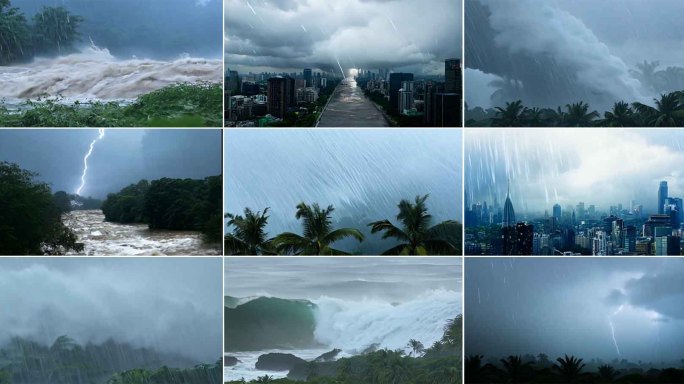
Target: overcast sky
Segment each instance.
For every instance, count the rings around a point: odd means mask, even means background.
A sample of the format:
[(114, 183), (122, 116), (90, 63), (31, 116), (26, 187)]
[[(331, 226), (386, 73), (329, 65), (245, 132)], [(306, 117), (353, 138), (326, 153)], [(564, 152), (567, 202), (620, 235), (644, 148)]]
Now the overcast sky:
[(497, 196), (500, 207), (504, 204), (508, 179), (510, 179), (511, 198), (517, 215), (527, 212), (542, 213), (546, 210), (551, 211), (554, 204), (559, 203), (564, 210), (569, 204), (573, 207), (581, 201), (586, 205), (595, 204), (597, 208), (605, 212), (613, 205), (621, 204), (628, 208), (631, 200), (643, 205), (647, 213), (656, 213), (658, 188), (660, 181), (668, 181), (669, 195), (684, 198), (684, 183), (681, 166), (684, 162), (684, 131), (668, 129), (592, 129), (584, 128), (544, 129), (535, 128), (514, 130), (498, 129), (469, 129), (465, 138), (465, 188), (469, 204), (485, 201), (491, 204)]
[(636, 0), (470, 0), (466, 4), (466, 65), (473, 69), (466, 72), (467, 87), (466, 96), (470, 106), (492, 106), (489, 97), (495, 89), (485, 86), (488, 82), (503, 77), (522, 81), (523, 93), (507, 99), (522, 98), (525, 102), (540, 106), (556, 106), (581, 100), (587, 101), (602, 112), (618, 100), (650, 102), (658, 94), (645, 88), (629, 71), (644, 60), (661, 62), (661, 68), (684, 65), (684, 30), (680, 27), (680, 16), (684, 11), (684, 3), (678, 0), (660, 0), (656, 2)]
[[(679, 365), (684, 352), (684, 311), (681, 304), (684, 300), (684, 260), (663, 258), (471, 258), (466, 261), (465, 280), (465, 355), (484, 354), (485, 358), (544, 353), (552, 360), (564, 354), (573, 354), (587, 361), (594, 357), (610, 361), (615, 358), (649, 362), (674, 361)], [(614, 326), (616, 343), (613, 342), (610, 323)]]
[(0, 346), (15, 336), (30, 338), (50, 346), (59, 335), (68, 335), (81, 344), (89, 342), (101, 343), (112, 337), (117, 342), (127, 342), (139, 347), (153, 347), (207, 363), (214, 362), (221, 354), (222, 304), (222, 264), (220, 258), (163, 258), (107, 258), (93, 259), (1, 258), (0, 266)]
[[(96, 143), (89, 159), (89, 169), (82, 195), (103, 198), (109, 193), (118, 192), (121, 188), (145, 178), (151, 180), (164, 177), (181, 178), (200, 178), (221, 174), (222, 142), (220, 130), (189, 129), (144, 130), (140, 129), (106, 129), (104, 138)], [(91, 142), (98, 137), (98, 129), (48, 129), (36, 130), (6, 129), (0, 131), (0, 160), (19, 164), (21, 168), (40, 173), (39, 180), (51, 184), (53, 192), (63, 190), (73, 194), (78, 187), (83, 169), (83, 160)]]
[(275, 130), (227, 130), (225, 137), (226, 158), (225, 205), (227, 213), (241, 214), (246, 206), (257, 212), (270, 206), (268, 232), (273, 236), (283, 231), (300, 231), (301, 223), (295, 219), (296, 205), (301, 202), (323, 206), (334, 205), (333, 219), (339, 219), (350, 216), (359, 219), (359, 215), (368, 222), (395, 217), (398, 212), (397, 205), (403, 199), (414, 200), (417, 195), (431, 194), (426, 203), (435, 224), (444, 220), (461, 220), (461, 130), (420, 128), (389, 131), (381, 129), (343, 130), (336, 129), (318, 130), (285, 129)]
[(289, 299), (316, 299), (323, 295), (351, 300), (364, 298), (375, 298), (391, 302), (403, 301), (421, 295), (426, 290), (437, 288), (461, 293), (461, 281), (462, 267), (460, 258), (447, 257), (413, 258), (389, 258), (385, 257), (365, 258), (350, 257), (326, 258), (309, 257), (305, 258), (277, 258), (261, 257), (257, 258), (226, 258), (224, 294), (235, 297), (270, 296)]
[(226, 0), (225, 5), (225, 44), (227, 68), (241, 72), (282, 71), (300, 71), (304, 68), (335, 70), (339, 75), (339, 66), (343, 68), (348, 77), (350, 68), (362, 68), (375, 70), (382, 68), (418, 73), (444, 75), (444, 59), (461, 57), (461, 18), (462, 4), (460, 0), (434, 0), (429, 2), (416, 0), (363, 0), (341, 1), (315, 0)]

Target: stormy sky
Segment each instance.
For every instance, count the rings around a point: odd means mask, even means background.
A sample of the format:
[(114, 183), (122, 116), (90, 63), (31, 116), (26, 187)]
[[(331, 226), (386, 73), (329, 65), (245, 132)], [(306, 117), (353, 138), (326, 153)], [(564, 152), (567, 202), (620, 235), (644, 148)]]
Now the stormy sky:
[(185, 54), (195, 57), (220, 58), (222, 49), (222, 0), (97, 0), (11, 0), (12, 5), (21, 9), (29, 20), (44, 6), (63, 6), (73, 14), (82, 16), (84, 20), (79, 29), (82, 44), (89, 45), (91, 39), (99, 48), (107, 48), (117, 58), (129, 58), (134, 55), (139, 58), (173, 59)]
[(224, 295), (242, 298), (258, 296), (276, 297), (288, 299), (309, 299), (327, 296), (351, 300), (365, 298), (374, 298), (391, 302), (403, 301), (421, 294), (428, 289), (441, 289), (461, 293), (461, 276), (462, 266), (460, 258), (437, 257), (407, 258), (385, 257), (363, 258), (355, 257), (331, 258), (312, 257), (302, 258), (280, 257), (238, 258), (226, 258)]
[(681, 165), (684, 161), (684, 130), (662, 129), (522, 129), (513, 131), (502, 129), (469, 129), (465, 138), (465, 191), (469, 204), (486, 201), (491, 205), (496, 198), (502, 207), (506, 197), (507, 180), (510, 180), (511, 197), (516, 215), (523, 214), (520, 219), (530, 219), (525, 214), (542, 214), (546, 209), (550, 213), (554, 204), (559, 203), (564, 210), (569, 206), (575, 207), (581, 200), (586, 206), (594, 204), (599, 211), (607, 212), (611, 205), (621, 204), (628, 209), (632, 200), (644, 207), (646, 213), (657, 213), (657, 193), (660, 181), (668, 181), (669, 196), (684, 197), (684, 184)]
[(345, 70), (345, 76), (349, 76), (351, 67), (369, 69), (388, 68), (397, 71), (410, 71), (417, 74), (444, 75), (444, 59), (461, 57), (462, 43), (461, 22), (462, 4), (460, 0), (436, 0), (428, 2), (413, 0), (364, 0), (342, 1), (310, 0), (226, 0), (225, 5), (225, 58), (227, 67), (240, 72), (285, 71), (289, 72), (296, 71), (301, 72), (303, 68), (340, 72), (340, 66)]
[[(104, 138), (95, 144), (93, 152), (88, 161), (89, 167), (86, 184), (80, 195), (102, 198), (144, 178), (151, 180), (164, 177), (179, 178), (201, 178), (220, 174), (222, 170), (222, 135), (220, 130), (187, 129), (107, 129)], [(0, 131), (0, 160), (18, 164), (21, 168), (39, 173), (38, 180), (49, 183), (54, 192), (61, 190), (74, 193), (80, 184), (84, 157), (92, 140), (98, 137), (98, 129), (39, 129), (35, 130), (5, 129)]]
[[(684, 299), (684, 260), (663, 258), (479, 258), (466, 260), (465, 279), (465, 355), (483, 354), (487, 358), (515, 355), (546, 353), (552, 360), (564, 354), (573, 354), (588, 361), (593, 358), (600, 358), (607, 362), (616, 358), (648, 362), (674, 362), (679, 366), (684, 350), (684, 312), (681, 304)], [(612, 336), (611, 322), (615, 333), (615, 343)]]
[(222, 317), (221, 310), (222, 264), (220, 258), (167, 258), (163, 259), (145, 258), (53, 259), (41, 258), (1, 258), (0, 266), (0, 345), (4, 345), (10, 338), (17, 336), (28, 338), (49, 345), (60, 335), (68, 335), (82, 345), (89, 342), (101, 343), (111, 338), (119, 342), (127, 342), (138, 347), (153, 347), (166, 352), (176, 353), (200, 362), (213, 363), (221, 353)]
[(295, 219), (296, 207), (300, 202), (317, 203), (323, 207), (334, 205), (333, 220), (349, 217), (366, 223), (387, 218), (394, 220), (398, 210), (397, 205), (403, 199), (414, 200), (417, 195), (431, 194), (426, 203), (434, 223), (446, 220), (461, 220), (461, 178), (461, 129), (423, 129), (381, 130), (344, 130), (227, 130), (225, 137), (226, 158), (225, 207), (228, 213), (241, 214), (246, 206), (257, 212), (270, 207), (267, 231), (273, 236), (284, 231), (301, 232), (301, 223)]
[[(660, 0), (656, 3), (639, 0), (467, 0), (466, 5), (465, 38), (466, 64), (470, 69), (466, 71), (467, 90), (466, 97), (470, 107), (499, 105), (506, 101), (520, 99), (529, 104), (542, 107), (553, 107), (583, 100), (602, 112), (619, 100), (648, 102), (662, 92), (643, 82), (632, 71), (643, 61), (660, 61), (659, 71), (669, 66), (684, 66), (684, 32), (680, 27), (680, 16), (684, 11), (684, 3), (677, 0)], [(503, 79), (517, 81), (518, 91), (511, 91), (499, 82)], [(491, 100), (490, 95), (499, 89), (503, 90)]]

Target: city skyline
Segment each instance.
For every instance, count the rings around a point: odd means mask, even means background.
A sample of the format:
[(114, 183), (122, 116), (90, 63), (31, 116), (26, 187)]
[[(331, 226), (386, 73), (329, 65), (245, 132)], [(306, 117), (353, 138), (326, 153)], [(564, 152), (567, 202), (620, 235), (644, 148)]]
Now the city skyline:
[(427, 76), (443, 74), (444, 59), (461, 58), (461, 1), (438, 0), (427, 5), (413, 0), (384, 1), (380, 0), (356, 0), (349, 2), (332, 4), (321, 0), (306, 1), (300, 0), (289, 0), (272, 2), (228, 0), (224, 5), (226, 29), (224, 34), (226, 67), (243, 73), (280, 72), (301, 72), (303, 68), (310, 68), (316, 71), (334, 71), (347, 77), (356, 75), (358, 69), (378, 70), (388, 68), (398, 72), (410, 72)]

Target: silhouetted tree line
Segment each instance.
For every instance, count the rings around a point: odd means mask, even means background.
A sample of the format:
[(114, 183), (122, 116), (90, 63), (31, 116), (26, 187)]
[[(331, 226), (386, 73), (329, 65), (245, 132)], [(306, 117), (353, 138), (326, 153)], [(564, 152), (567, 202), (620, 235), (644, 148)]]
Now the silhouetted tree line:
[(521, 100), (506, 103), (504, 107), (498, 107), (485, 111), (480, 107), (467, 111), (468, 118), (466, 122), (466, 126), (521, 127), (665, 127), (679, 127), (684, 126), (684, 91), (677, 91), (663, 94), (655, 100), (653, 106), (637, 102), (630, 104), (624, 101), (616, 102), (611, 110), (604, 112), (603, 117), (595, 110), (591, 110), (589, 105), (581, 101), (577, 103), (567, 104), (564, 109), (541, 108), (524, 106)]
[(149, 348), (136, 348), (130, 345), (109, 340), (101, 344), (90, 343), (81, 346), (68, 336), (60, 336), (50, 345), (45, 345), (27, 339), (16, 337), (0, 349), (0, 384), (33, 384), (38, 383), (51, 384), (95, 383), (126, 384), (160, 384), (164, 383), (213, 384), (221, 383), (222, 375), (222, 366), (220, 360), (213, 364), (196, 365), (190, 369), (178, 369), (165, 367), (163, 363), (185, 366), (193, 366), (191, 361), (180, 357), (163, 354)]
[(124, 188), (119, 193), (110, 193), (102, 204), (102, 209), (106, 221), (125, 223), (147, 223), (150, 229), (191, 230), (202, 231), (207, 241), (220, 241), (222, 224), (222, 175), (205, 178), (201, 180), (164, 178), (150, 182), (143, 180)]
[[(462, 344), (462, 316), (460, 315), (448, 321), (444, 329), (443, 337), (428, 348), (423, 348), (422, 343), (415, 340), (409, 340), (407, 347), (411, 349), (410, 355), (406, 355), (403, 349), (393, 351), (387, 349), (375, 350), (371, 348), (360, 355), (348, 358), (341, 358), (336, 361), (321, 362), (312, 361), (292, 369), (288, 374), (288, 378), (275, 379), (267, 375), (258, 378), (249, 383), (269, 383), (292, 384), (300, 383), (319, 384), (357, 384), (362, 383), (385, 384), (456, 384), (462, 382), (461, 358)], [(245, 380), (229, 381), (225, 384), (239, 384), (248, 383)]]
[[(583, 359), (566, 355), (551, 362), (546, 354), (540, 354), (536, 357), (532, 356), (510, 356), (499, 360), (499, 364), (483, 363), (484, 355), (475, 355), (467, 357), (465, 361), (465, 383), (472, 383), (684, 383), (684, 369), (670, 368), (659, 369), (653, 368), (644, 368), (640, 363), (636, 364), (623, 360), (612, 365), (592, 362), (593, 369), (589, 369)], [(621, 368), (615, 368), (618, 363)]]
[[(316, 202), (310, 205), (303, 202), (297, 205), (296, 219), (302, 220), (303, 235), (286, 231), (270, 239), (265, 229), (268, 222), (268, 208), (254, 213), (250, 208), (245, 208), (244, 215), (226, 214), (228, 228), (233, 227), (232, 231), (224, 236), (225, 254), (236, 255), (348, 255), (348, 253), (331, 247), (334, 242), (347, 238), (353, 238), (360, 242), (364, 240), (364, 234), (356, 228), (334, 228), (331, 215), (334, 210), (332, 205), (322, 209)], [(387, 219), (369, 223), (372, 233), (382, 233), (382, 239), (392, 238), (397, 240), (397, 245), (385, 251), (382, 255), (461, 255), (462, 225), (451, 219), (432, 226), (432, 217), (428, 212), (426, 201), (429, 195), (416, 197), (414, 202), (402, 199), (398, 206), (399, 212), (395, 218), (400, 223), (398, 227)]]
[(83, 250), (83, 244), (77, 242), (77, 236), (63, 224), (61, 218), (62, 214), (70, 210), (70, 202), (65, 202), (62, 194), (52, 195), (49, 185), (35, 181), (39, 174), (22, 169), (16, 164), (5, 162), (0, 162), (0, 255), (59, 255), (71, 250), (79, 251)]
[(43, 7), (41, 11), (33, 16), (30, 23), (22, 12), (17, 8), (12, 7), (10, 0), (0, 0), (0, 65), (7, 65), (31, 60), (35, 55), (58, 55), (71, 53), (75, 51), (74, 44), (79, 38), (78, 27), (84, 19), (80, 16), (70, 14), (64, 7)]

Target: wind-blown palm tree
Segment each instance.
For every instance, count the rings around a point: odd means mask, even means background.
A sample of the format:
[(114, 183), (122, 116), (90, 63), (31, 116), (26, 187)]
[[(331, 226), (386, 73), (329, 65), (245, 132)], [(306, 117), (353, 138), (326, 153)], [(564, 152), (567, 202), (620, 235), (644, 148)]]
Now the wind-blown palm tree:
[(556, 360), (559, 364), (554, 364), (553, 369), (557, 370), (561, 376), (563, 376), (568, 382), (573, 383), (578, 381), (580, 377), (580, 374), (585, 365), (586, 364), (582, 363), (583, 359), (579, 359), (572, 356), (565, 355), (564, 358), (557, 358)]
[(513, 102), (506, 102), (506, 106), (504, 108), (496, 107), (496, 117), (492, 118), (491, 121), (492, 126), (499, 127), (520, 127), (525, 126), (524, 115), (527, 110), (522, 104), (521, 99)]
[(321, 209), (316, 202), (310, 206), (302, 202), (297, 207), (296, 219), (301, 219), (304, 231), (303, 236), (291, 232), (287, 232), (280, 234), (273, 239), (273, 243), (280, 254), (311, 255), (348, 255), (349, 253), (340, 250), (334, 249), (330, 246), (337, 241), (349, 237), (353, 237), (359, 242), (363, 241), (364, 236), (358, 229), (348, 228), (333, 229), (331, 214), (334, 210), (332, 204), (325, 209)]
[(607, 127), (634, 127), (638, 126), (635, 113), (628, 103), (621, 101), (614, 104), (612, 111), (608, 111), (604, 113), (604, 119), (600, 121), (599, 125)]
[(407, 345), (407, 347), (411, 349), (411, 355), (413, 356), (417, 356), (425, 351), (424, 345), (419, 341), (414, 339), (411, 339)]
[(377, 221), (369, 224), (372, 233), (384, 232), (382, 239), (394, 238), (402, 243), (385, 251), (382, 255), (453, 255), (460, 254), (460, 224), (452, 220), (448, 220), (431, 227), (432, 216), (427, 213), (428, 209), (425, 202), (429, 195), (421, 196), (416, 196), (414, 204), (407, 200), (403, 200), (398, 204), (399, 212), (396, 218), (401, 224), (401, 228), (397, 227), (388, 220)]
[(589, 112), (589, 105), (581, 101), (579, 103), (567, 104), (566, 107), (567, 112), (565, 115), (565, 125), (571, 127), (589, 127), (594, 125), (594, 120), (600, 117), (597, 111)]
[(523, 362), (521, 356), (514, 356), (510, 355), (508, 358), (500, 360), (508, 377), (508, 382), (516, 383), (523, 382), (525, 377), (529, 371), (532, 364), (531, 362)]
[(230, 219), (227, 224), (228, 227), (234, 226), (232, 233), (226, 234), (224, 238), (225, 252), (230, 255), (256, 255), (273, 254), (272, 239), (269, 239), (265, 230), (269, 216), (267, 216), (268, 208), (264, 209), (263, 213), (253, 211), (249, 208), (244, 208), (244, 216), (238, 215), (234, 215), (229, 213), (224, 216)]
[(651, 106), (637, 102), (633, 103), (634, 109), (641, 114), (644, 124), (648, 126), (659, 127), (675, 127), (684, 125), (684, 92), (675, 92), (667, 94), (661, 95), (659, 99), (654, 99), (656, 107)]
[(617, 372), (613, 367), (604, 364), (598, 367), (598, 372), (599, 376), (603, 382), (607, 382), (610, 383), (614, 381), (615, 379), (619, 374), (618, 370)]

